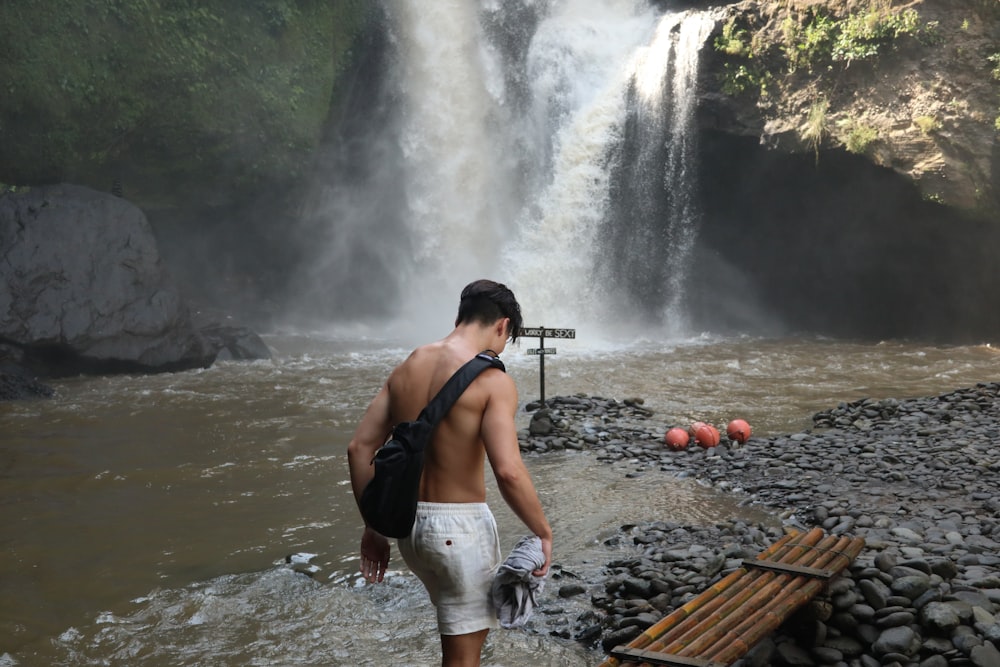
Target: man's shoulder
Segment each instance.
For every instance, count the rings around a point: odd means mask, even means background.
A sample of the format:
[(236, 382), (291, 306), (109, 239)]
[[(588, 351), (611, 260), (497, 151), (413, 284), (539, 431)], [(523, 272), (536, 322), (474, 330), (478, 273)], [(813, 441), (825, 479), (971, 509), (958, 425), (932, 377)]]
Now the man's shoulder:
[(503, 399), (503, 402), (517, 401), (517, 392), (514, 380), (504, 371), (498, 368), (486, 368), (475, 380), (473, 386), (478, 386), (488, 397), (490, 401), (497, 399)]
[(431, 368), (439, 364), (442, 358), (443, 349), (439, 342), (422, 345), (412, 350), (405, 360), (394, 369), (393, 373), (408, 373), (416, 370), (418, 372), (427, 368)]

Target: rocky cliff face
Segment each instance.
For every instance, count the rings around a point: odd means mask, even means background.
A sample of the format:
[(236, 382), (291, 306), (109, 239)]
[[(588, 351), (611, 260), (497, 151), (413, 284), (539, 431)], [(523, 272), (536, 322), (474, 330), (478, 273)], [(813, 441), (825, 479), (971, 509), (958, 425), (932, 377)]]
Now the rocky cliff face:
[(704, 125), (726, 133), (756, 137), (766, 146), (789, 152), (815, 152), (833, 149), (861, 155), (874, 165), (886, 167), (914, 181), (924, 198), (984, 219), (994, 218), (1000, 206), (1000, 2), (989, 0), (784, 0), (765, 2), (740, 2), (720, 8), (720, 22), (711, 46), (706, 47), (702, 117)]

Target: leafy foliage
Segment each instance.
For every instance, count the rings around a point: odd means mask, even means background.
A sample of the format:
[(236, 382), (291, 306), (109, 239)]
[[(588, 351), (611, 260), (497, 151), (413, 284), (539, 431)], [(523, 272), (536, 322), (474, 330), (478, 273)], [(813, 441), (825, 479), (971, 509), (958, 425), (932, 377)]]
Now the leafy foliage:
[(815, 66), (831, 62), (845, 62), (849, 64), (853, 61), (871, 59), (903, 36), (920, 36), (924, 31), (932, 29), (931, 23), (921, 27), (917, 11), (911, 8), (900, 11), (893, 10), (888, 0), (872, 0), (867, 7), (839, 19), (832, 17), (820, 9), (808, 12), (804, 21), (799, 22), (790, 14), (783, 23), (784, 48), (790, 72), (802, 67), (812, 70)]
[(785, 41), (784, 51), (788, 64), (788, 71), (793, 72), (801, 67), (812, 68), (814, 64), (829, 57), (836, 30), (836, 24), (834, 20), (822, 13), (812, 15), (811, 19), (803, 25), (799, 25), (791, 16), (786, 17), (782, 26), (782, 31)]
[(914, 118), (914, 122), (923, 134), (928, 135), (940, 129), (941, 124), (937, 117), (932, 115), (924, 115)]
[(987, 57), (988, 63), (992, 66), (991, 75), (994, 80), (1000, 81), (1000, 52), (996, 52)]
[(885, 5), (879, 3), (872, 5), (864, 11), (853, 13), (838, 23), (839, 29), (835, 37), (831, 53), (833, 60), (850, 62), (854, 60), (863, 60), (875, 56), (880, 49), (902, 36), (919, 34), (919, 16), (915, 9), (907, 9), (901, 12), (893, 12)]
[(870, 147), (879, 138), (879, 133), (877, 128), (862, 123), (854, 122), (848, 123), (847, 133), (844, 143), (847, 151), (853, 153), (862, 155), (867, 153)]
[(772, 75), (761, 61), (757, 60), (757, 49), (750, 33), (745, 27), (738, 26), (734, 18), (724, 24), (720, 36), (715, 39), (714, 46), (716, 50), (739, 59), (743, 62), (728, 62), (724, 64), (720, 85), (725, 94), (735, 96), (753, 92), (760, 97), (766, 97), (768, 86), (772, 79)]
[(827, 115), (830, 104), (827, 98), (822, 98), (813, 103), (809, 111), (806, 123), (801, 132), (801, 137), (806, 143), (812, 147), (815, 153), (817, 164), (819, 160), (819, 149), (828, 130), (827, 125)]
[(714, 45), (715, 49), (731, 56), (750, 56), (749, 34), (747, 30), (737, 26), (735, 20), (731, 20), (724, 24), (721, 35), (715, 40)]
[(82, 182), (123, 169), (194, 188), (220, 186), (252, 187), (266, 175), (295, 173), (318, 140), (337, 73), (349, 63), (353, 39), (369, 10), (364, 0), (82, 0), (70, 3), (53, 0), (21, 0), (0, 5), (0, 166), (0, 179), (27, 182), (72, 179)]
[[(781, 22), (780, 64), (785, 73), (793, 74), (801, 70), (813, 72), (819, 69), (830, 69), (841, 62), (848, 66), (855, 61), (873, 59), (906, 36), (928, 42), (935, 32), (935, 23), (921, 23), (919, 13), (912, 8), (894, 9), (890, 0), (869, 0), (866, 6), (839, 17), (820, 7), (799, 12), (789, 8)], [(730, 19), (714, 42), (715, 49), (726, 56), (732, 65), (725, 77), (731, 91), (742, 92), (758, 86), (747, 84), (748, 80), (765, 81), (780, 76), (779, 69), (773, 66), (765, 68), (761, 65), (751, 67), (747, 61), (769, 59), (755, 43), (755, 36), (748, 28), (737, 25), (736, 19)]]
[(758, 97), (766, 97), (768, 85), (771, 80), (771, 74), (765, 68), (744, 64), (734, 65), (730, 63), (725, 63), (721, 84), (722, 91), (727, 95), (736, 96), (748, 93), (756, 93)]

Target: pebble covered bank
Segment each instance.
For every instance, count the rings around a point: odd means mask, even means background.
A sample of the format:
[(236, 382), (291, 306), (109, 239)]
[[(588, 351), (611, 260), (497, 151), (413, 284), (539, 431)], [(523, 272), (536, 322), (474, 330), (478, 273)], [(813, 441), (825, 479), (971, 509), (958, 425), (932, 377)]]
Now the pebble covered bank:
[(743, 665), (893, 666), (1000, 665), (1000, 385), (991, 382), (929, 398), (858, 400), (813, 415), (813, 428), (801, 433), (751, 438), (742, 446), (723, 436), (721, 445), (706, 449), (694, 444), (673, 452), (664, 443), (664, 433), (675, 424), (661, 424), (639, 399), (620, 400), (586, 396), (562, 396), (549, 399), (544, 409), (530, 405), (531, 425), (519, 434), (522, 451), (532, 454), (564, 449), (586, 450), (633, 475), (691, 476), (771, 512), (776, 520), (771, 526), (724, 518), (712, 526), (679, 525), (666, 520), (622, 527), (607, 545), (630, 547), (606, 564), (600, 577), (584, 580), (554, 566), (552, 581), (530, 628), (608, 649), (623, 644), (770, 545), (790, 527), (822, 526), (828, 533), (864, 537), (866, 547), (848, 570), (737, 663)]

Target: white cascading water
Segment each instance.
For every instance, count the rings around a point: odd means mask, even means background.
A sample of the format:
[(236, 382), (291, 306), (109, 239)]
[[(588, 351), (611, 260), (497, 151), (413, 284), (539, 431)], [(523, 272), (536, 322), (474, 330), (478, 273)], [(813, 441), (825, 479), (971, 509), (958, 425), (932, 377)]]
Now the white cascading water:
[[(620, 307), (624, 276), (645, 276), (643, 262), (667, 262), (672, 269), (663, 278), (651, 273), (664, 300), (639, 307), (663, 311), (643, 318), (673, 322), (668, 335), (684, 335), (682, 307), (687, 265), (698, 225), (692, 166), (695, 132), (692, 125), (699, 51), (715, 22), (706, 13), (659, 13), (647, 3), (630, 0), (561, 0), (528, 2), (539, 14), (523, 64), (523, 100), (507, 89), (501, 46), (482, 26), (483, 16), (505, 13), (504, 2), (484, 0), (478, 5), (467, 0), (398, 0), (389, 7), (398, 50), (407, 220), (413, 237), (415, 272), (404, 289), (408, 304), (426, 320), (453, 315), (458, 290), (471, 279), (490, 276), (511, 285), (521, 301), (529, 325), (590, 327), (608, 332), (623, 321)], [(598, 268), (611, 254), (606, 231), (614, 176), (621, 160), (636, 160), (643, 180), (668, 193), (667, 219), (636, 220), (631, 245), (619, 249), (632, 269), (619, 279), (615, 267)], [(641, 143), (667, 144), (665, 157), (656, 163), (621, 151), (626, 116), (631, 112), (639, 119)], [(652, 248), (668, 246), (669, 257), (649, 257)], [(667, 240), (650, 245), (643, 235), (660, 235)], [(634, 207), (640, 217), (653, 217), (645, 207)]]
[(439, 322), (442, 316), (452, 316), (462, 284), (495, 273), (497, 250), (510, 233), (516, 207), (508, 186), (513, 168), (505, 154), (505, 130), (510, 124), (504, 104), (504, 81), (497, 57), (484, 37), (480, 22), (480, 7), (467, 0), (402, 0), (390, 4), (390, 15), (395, 25), (401, 71), (398, 76), (404, 107), (401, 133), (407, 209), (404, 215), (413, 236), (415, 271), (403, 289), (410, 317)]

